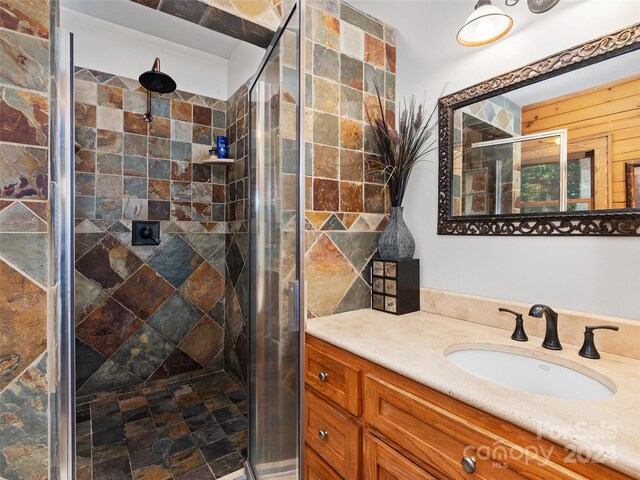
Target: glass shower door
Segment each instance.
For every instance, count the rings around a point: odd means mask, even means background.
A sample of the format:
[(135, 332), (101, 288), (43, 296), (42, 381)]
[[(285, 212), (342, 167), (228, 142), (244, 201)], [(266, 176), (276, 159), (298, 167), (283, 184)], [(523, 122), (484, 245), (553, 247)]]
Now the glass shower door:
[(249, 318), (249, 429), (248, 473), (255, 478), (297, 479), (300, 468), (300, 376), (302, 303), (301, 298), (302, 264), (300, 260), (301, 244), (301, 183), (304, 179), (300, 159), (300, 149), (299, 12), (295, 6), (277, 33), (249, 92), (250, 116), (249, 162), (250, 206), (249, 234), (251, 247), (250, 260), (251, 296)]

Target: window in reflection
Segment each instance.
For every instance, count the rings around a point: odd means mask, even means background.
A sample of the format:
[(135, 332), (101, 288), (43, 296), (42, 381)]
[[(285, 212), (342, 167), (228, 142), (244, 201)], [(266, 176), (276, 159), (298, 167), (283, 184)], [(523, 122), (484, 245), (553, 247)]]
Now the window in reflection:
[[(539, 162), (522, 166), (521, 205), (521, 213), (536, 213), (555, 212), (559, 211), (560, 185), (560, 164), (556, 162)], [(593, 195), (593, 151), (569, 158), (567, 166), (567, 211), (583, 211), (593, 209), (594, 200)]]

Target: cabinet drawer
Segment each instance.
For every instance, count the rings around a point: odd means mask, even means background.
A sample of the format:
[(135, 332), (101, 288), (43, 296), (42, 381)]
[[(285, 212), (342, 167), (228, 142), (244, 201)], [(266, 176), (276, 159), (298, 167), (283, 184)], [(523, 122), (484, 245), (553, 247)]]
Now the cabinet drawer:
[(343, 480), (340, 476), (332, 470), (330, 466), (308, 446), (306, 446), (305, 451), (304, 480)]
[(307, 389), (305, 405), (305, 441), (317, 454), (341, 476), (347, 480), (355, 480), (360, 478), (360, 455), (362, 443), (361, 436), (361, 426), (354, 421), (347, 415), (331, 404)]
[(335, 357), (323, 352), (307, 344), (305, 363), (305, 382), (319, 392), (355, 416), (359, 416), (361, 412), (361, 370), (351, 366), (338, 358), (340, 350), (335, 349)]
[[(365, 379), (365, 394), (364, 417), (365, 421), (399, 447), (440, 479), (461, 480), (496, 480), (500, 479), (519, 480), (527, 478), (504, 465), (505, 458), (490, 458), (492, 451), (504, 453), (502, 448), (490, 448), (488, 454), (478, 455), (478, 447), (496, 447), (500, 439), (478, 432), (473, 425), (437, 406), (381, 379), (367, 375)], [(475, 459), (475, 470), (468, 474), (463, 468), (461, 462), (464, 456)], [(559, 478), (551, 475), (543, 478)], [(508, 449), (511, 445), (505, 445)]]
[(363, 473), (363, 480), (437, 480), (437, 479), (373, 436), (366, 434), (364, 438)]

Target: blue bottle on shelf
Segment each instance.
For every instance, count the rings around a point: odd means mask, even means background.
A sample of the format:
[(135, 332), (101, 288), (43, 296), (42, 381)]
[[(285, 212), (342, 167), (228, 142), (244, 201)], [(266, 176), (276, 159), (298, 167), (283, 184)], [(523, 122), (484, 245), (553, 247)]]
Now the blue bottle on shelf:
[(228, 155), (227, 140), (225, 136), (217, 136), (216, 141), (218, 158), (228, 158)]

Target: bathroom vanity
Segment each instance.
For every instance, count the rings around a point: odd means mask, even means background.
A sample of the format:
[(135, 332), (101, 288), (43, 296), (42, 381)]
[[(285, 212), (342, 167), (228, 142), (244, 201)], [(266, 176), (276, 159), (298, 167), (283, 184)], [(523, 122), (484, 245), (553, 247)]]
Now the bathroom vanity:
[[(370, 309), (308, 320), (305, 362), (305, 479), (477, 479), (621, 479), (640, 478), (640, 463), (637, 458), (637, 433), (640, 427), (640, 416), (635, 409), (640, 371), (638, 360), (606, 353), (599, 361), (580, 359), (575, 346), (566, 344), (564, 351), (549, 353), (540, 347), (541, 337), (530, 337), (530, 341), (513, 347), (509, 331), (425, 312), (418, 312), (396, 318)], [(473, 346), (505, 352), (513, 351), (569, 367), (600, 381), (612, 389), (612, 397), (598, 400), (555, 398), (507, 388), (481, 379), (455, 367), (446, 357), (448, 352)]]

